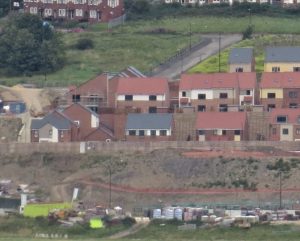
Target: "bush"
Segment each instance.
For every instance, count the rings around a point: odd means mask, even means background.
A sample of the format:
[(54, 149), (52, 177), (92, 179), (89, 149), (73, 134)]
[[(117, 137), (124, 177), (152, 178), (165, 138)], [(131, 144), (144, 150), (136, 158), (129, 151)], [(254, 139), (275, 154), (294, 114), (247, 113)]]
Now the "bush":
[(244, 32), (243, 33), (243, 40), (247, 39), (251, 39), (253, 31), (253, 26), (248, 26)]
[(83, 39), (79, 39), (75, 46), (76, 49), (80, 50), (93, 49), (94, 47), (94, 43), (91, 39), (85, 38), (81, 38)]

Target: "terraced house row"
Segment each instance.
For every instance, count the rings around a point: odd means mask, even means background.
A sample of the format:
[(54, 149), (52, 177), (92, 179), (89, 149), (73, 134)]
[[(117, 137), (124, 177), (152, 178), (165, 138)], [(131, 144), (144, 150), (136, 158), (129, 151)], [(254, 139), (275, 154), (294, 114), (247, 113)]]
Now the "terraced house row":
[(183, 74), (178, 81), (170, 81), (166, 78), (156, 77), (147, 77), (132, 66), (117, 74), (104, 73), (78, 86), (71, 87), (64, 99), (60, 101), (60, 107), (43, 118), (33, 120), (31, 136), (33, 142), (48, 141), (52, 142), (79, 141), (113, 141), (117, 140), (130, 141), (165, 141), (180, 140), (219, 141), (268, 140), (293, 141), (300, 139), (300, 73), (297, 68), (300, 64), (300, 58), (296, 51), (300, 48), (296, 47), (287, 58), (282, 51), (286, 47), (267, 48), (266, 55), (265, 70), (271, 72), (264, 72), (259, 80), (253, 71), (255, 62), (252, 49), (232, 49), (229, 59), (229, 73), (195, 74)]

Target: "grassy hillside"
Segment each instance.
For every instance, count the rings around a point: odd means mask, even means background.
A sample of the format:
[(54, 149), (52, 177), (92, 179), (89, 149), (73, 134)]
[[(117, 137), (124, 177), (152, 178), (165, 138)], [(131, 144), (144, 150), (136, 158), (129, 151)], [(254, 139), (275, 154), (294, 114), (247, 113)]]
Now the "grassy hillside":
[[(42, 84), (46, 86), (76, 84), (83, 82), (95, 76), (102, 71), (119, 71), (127, 66), (132, 65), (141, 70), (146, 72), (166, 59), (174, 54), (180, 49), (189, 46), (190, 29), (192, 33), (192, 42), (199, 41), (201, 33), (214, 33), (218, 32), (227, 33), (241, 33), (248, 26), (250, 18), (244, 17), (214, 17), (200, 16), (196, 17), (166, 18), (168, 19), (127, 22), (125, 26), (120, 27), (108, 32), (103, 25), (93, 25), (87, 28), (85, 32), (81, 33), (64, 33), (63, 36), (66, 46), (67, 56), (67, 62), (64, 68), (57, 72), (46, 76), (37, 75), (29, 77), (24, 76), (20, 77), (9, 78), (4, 76), (0, 76), (0, 83), (12, 85), (16, 83), (28, 82)], [(255, 33), (300, 34), (299, 17), (289, 18), (252, 16), (251, 22), (255, 27)], [(95, 49), (80, 51), (72, 48), (79, 38), (91, 38), (95, 43)], [(162, 32), (156, 31), (163, 28)]]

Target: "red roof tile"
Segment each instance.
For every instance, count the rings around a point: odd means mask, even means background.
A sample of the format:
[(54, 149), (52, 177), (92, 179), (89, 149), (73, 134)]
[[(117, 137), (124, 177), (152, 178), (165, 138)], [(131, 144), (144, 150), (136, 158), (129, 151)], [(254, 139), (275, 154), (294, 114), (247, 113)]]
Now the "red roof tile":
[(243, 130), (245, 125), (246, 119), (246, 113), (244, 112), (199, 112), (197, 118), (196, 125), (196, 129), (226, 129)]
[(261, 78), (260, 88), (300, 88), (300, 72), (278, 72), (274, 73), (270, 72), (266, 72), (262, 74), (262, 80)]
[(168, 80), (164, 78), (154, 77), (153, 78), (149, 77), (150, 78), (120, 78), (119, 81), (117, 89), (117, 94), (130, 94), (134, 95), (141, 94), (164, 94), (168, 92)]
[(180, 90), (204, 89), (225, 88), (234, 88), (239, 87), (242, 89), (251, 89), (255, 88), (256, 84), (256, 73), (248, 73), (242, 72), (244, 73), (224, 73), (202, 74), (183, 74), (181, 77), (179, 89)]
[[(270, 114), (270, 123), (274, 124), (278, 123), (277, 120), (277, 116), (287, 116), (287, 121), (286, 123), (295, 124), (299, 124), (300, 126), (300, 122), (298, 122), (298, 118), (300, 117), (300, 109), (284, 108), (277, 108), (272, 110)], [(284, 123), (280, 123), (283, 124), (285, 124)]]

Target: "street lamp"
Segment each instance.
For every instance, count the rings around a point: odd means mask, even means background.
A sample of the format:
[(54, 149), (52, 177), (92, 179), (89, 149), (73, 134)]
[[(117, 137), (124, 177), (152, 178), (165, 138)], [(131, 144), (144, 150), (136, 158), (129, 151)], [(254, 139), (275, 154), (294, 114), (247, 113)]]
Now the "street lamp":
[(251, 8), (248, 9), (249, 13), (249, 26), (253, 25), (252, 24), (251, 15)]

